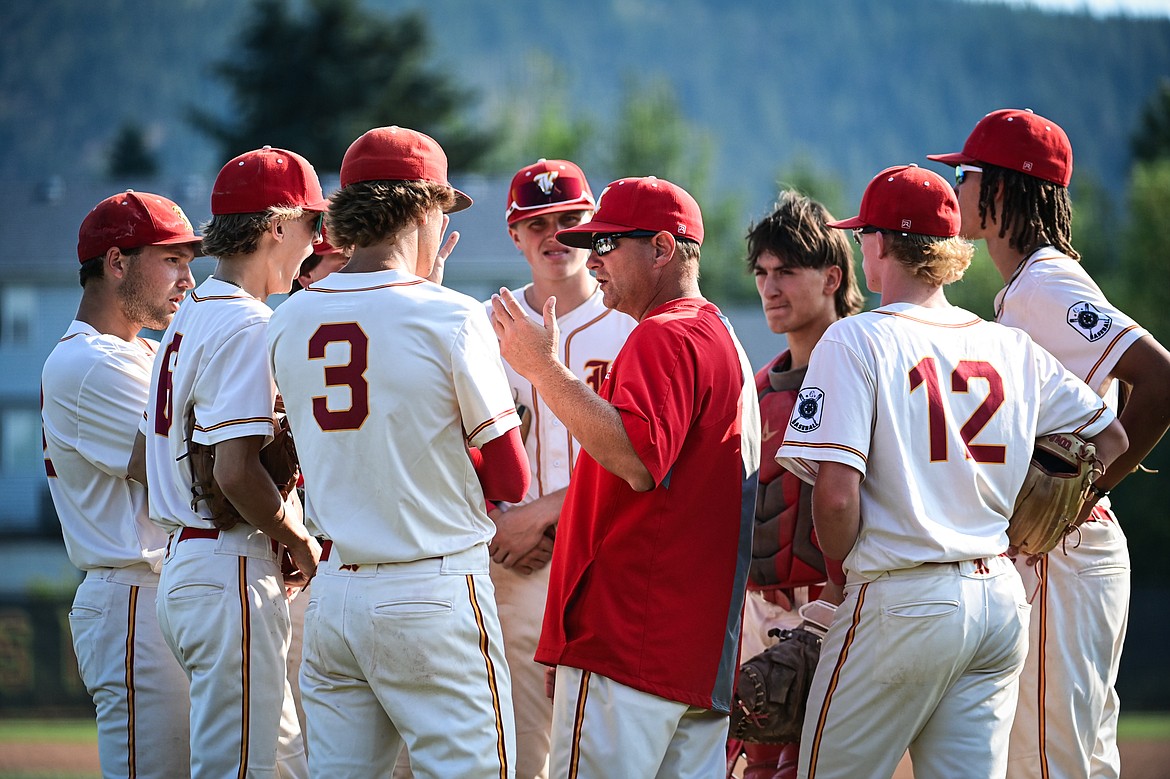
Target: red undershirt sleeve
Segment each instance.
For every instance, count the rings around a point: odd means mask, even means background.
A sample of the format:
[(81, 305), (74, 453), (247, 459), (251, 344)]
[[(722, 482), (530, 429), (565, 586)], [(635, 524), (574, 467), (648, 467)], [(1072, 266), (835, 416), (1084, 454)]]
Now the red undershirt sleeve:
[(506, 433), (488, 442), (478, 449), (472, 447), (469, 452), (485, 497), (489, 501), (515, 503), (521, 501), (527, 493), (530, 482), (530, 470), (519, 428), (513, 428)]

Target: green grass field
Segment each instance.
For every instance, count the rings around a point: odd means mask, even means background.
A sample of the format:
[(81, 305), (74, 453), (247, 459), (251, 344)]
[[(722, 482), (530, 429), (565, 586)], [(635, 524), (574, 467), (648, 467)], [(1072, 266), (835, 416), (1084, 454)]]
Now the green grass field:
[[(34, 720), (0, 719), (0, 743), (96, 743), (96, 724), (91, 720), (68, 719), (56, 720)], [(1119, 724), (1119, 740), (1170, 740), (1170, 712), (1160, 713), (1143, 713), (1123, 714)]]
[(97, 743), (96, 723), (92, 720), (72, 719), (39, 720), (0, 719), (0, 743), (24, 742), (45, 743)]

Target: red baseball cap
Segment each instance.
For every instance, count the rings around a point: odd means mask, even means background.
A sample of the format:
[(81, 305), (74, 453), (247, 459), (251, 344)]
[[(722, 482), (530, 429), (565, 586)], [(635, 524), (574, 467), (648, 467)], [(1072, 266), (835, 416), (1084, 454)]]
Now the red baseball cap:
[(1001, 109), (988, 114), (978, 122), (966, 141), (961, 153), (927, 155), (928, 159), (954, 166), (962, 164), (976, 165), (984, 163), (1020, 172), (1067, 187), (1072, 176), (1072, 148), (1066, 133), (1059, 125), (1027, 109)]
[(343, 188), (351, 184), (369, 181), (426, 181), (454, 189), (456, 203), (447, 213), (464, 210), (472, 205), (472, 199), (451, 185), (447, 179), (448, 163), (445, 152), (433, 138), (420, 132), (395, 126), (370, 129), (352, 143), (344, 155), (340, 173), (340, 183)]
[(509, 226), (519, 221), (547, 214), (571, 211), (594, 210), (595, 201), (585, 175), (577, 165), (567, 160), (549, 160), (542, 158), (535, 163), (520, 169), (513, 178), (509, 190), (506, 217)]
[(322, 224), (321, 233), (322, 237), (319, 243), (314, 244), (312, 250), (314, 255), (323, 255), (341, 251), (329, 243), (328, 236), (327, 227)]
[(91, 210), (80, 226), (77, 249), (79, 261), (83, 263), (91, 259), (105, 254), (108, 249), (115, 246), (124, 251), (154, 245), (195, 244), (196, 256), (200, 255), (201, 237), (194, 234), (191, 222), (175, 202), (155, 194), (128, 190), (101, 201)]
[(300, 207), (306, 210), (318, 212), (327, 210), (328, 203), (323, 195), (318, 177), (312, 165), (304, 158), (293, 152), (269, 146), (247, 152), (232, 159), (221, 169), (214, 183), (211, 198), (212, 215), (244, 214), (265, 212), (271, 207)]
[(827, 223), (829, 227), (844, 229), (860, 228), (869, 226), (892, 231), (948, 238), (958, 235), (961, 224), (958, 202), (952, 186), (938, 174), (912, 164), (887, 168), (872, 179), (862, 197), (859, 216)]
[(704, 230), (700, 207), (693, 197), (682, 188), (666, 180), (651, 176), (642, 178), (625, 178), (610, 183), (599, 196), (597, 210), (590, 221), (558, 232), (556, 238), (563, 244), (577, 248), (592, 248), (592, 235), (619, 233), (635, 230), (666, 231), (678, 237), (690, 239), (702, 245)]

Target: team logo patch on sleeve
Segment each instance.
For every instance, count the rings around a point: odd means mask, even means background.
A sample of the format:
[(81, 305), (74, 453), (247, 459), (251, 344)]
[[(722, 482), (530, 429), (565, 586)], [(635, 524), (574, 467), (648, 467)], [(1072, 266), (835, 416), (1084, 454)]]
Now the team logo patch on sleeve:
[(800, 390), (797, 396), (789, 426), (800, 432), (806, 433), (817, 429), (821, 422), (824, 394), (822, 390), (814, 387), (807, 387)]
[(1092, 304), (1086, 301), (1081, 301), (1069, 308), (1067, 319), (1069, 324), (1090, 342), (1095, 342), (1106, 334), (1111, 327), (1112, 321), (1111, 317), (1100, 311)]

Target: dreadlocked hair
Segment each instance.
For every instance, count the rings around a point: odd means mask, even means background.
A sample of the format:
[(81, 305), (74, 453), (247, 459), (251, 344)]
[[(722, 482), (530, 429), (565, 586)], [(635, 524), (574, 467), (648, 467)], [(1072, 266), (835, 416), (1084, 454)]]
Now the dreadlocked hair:
[(996, 195), (1001, 185), (1003, 194), (999, 218), (999, 237), (1009, 236), (1009, 245), (1021, 253), (1028, 253), (1040, 246), (1051, 245), (1071, 258), (1080, 260), (1080, 255), (1071, 245), (1072, 225), (1072, 209), (1067, 187), (1026, 174), (992, 165), (983, 165), (979, 198), (979, 212), (982, 225), (986, 228), (988, 217), (996, 218)]

